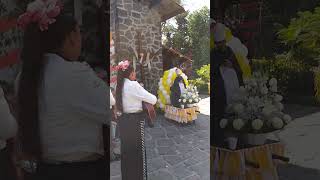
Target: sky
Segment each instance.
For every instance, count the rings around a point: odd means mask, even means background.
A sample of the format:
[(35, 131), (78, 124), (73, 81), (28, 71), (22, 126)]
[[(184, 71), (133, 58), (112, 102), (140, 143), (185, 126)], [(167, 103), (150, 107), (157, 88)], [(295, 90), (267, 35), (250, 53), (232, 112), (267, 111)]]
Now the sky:
[[(182, 0), (182, 5), (186, 11), (189, 11), (191, 13), (202, 8), (202, 7), (207, 6), (210, 10), (210, 0)], [(175, 26), (176, 26), (176, 24), (174, 18), (172, 18), (168, 20), (169, 23)]]
[(204, 6), (208, 6), (206, 7), (210, 8), (210, 0), (182, 0), (182, 5), (185, 9), (186, 10), (190, 10), (188, 11), (192, 12), (196, 10), (200, 9)]

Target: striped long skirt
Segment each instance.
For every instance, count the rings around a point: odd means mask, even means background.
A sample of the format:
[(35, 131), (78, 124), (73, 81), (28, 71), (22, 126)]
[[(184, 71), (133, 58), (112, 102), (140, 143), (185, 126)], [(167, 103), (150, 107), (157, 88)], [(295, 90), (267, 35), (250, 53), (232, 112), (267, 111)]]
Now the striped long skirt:
[(145, 113), (138, 113), (134, 114), (124, 114), (120, 117), (119, 121), (119, 125), (121, 142), (121, 168), (122, 180), (147, 180), (147, 173), (146, 154), (144, 140), (145, 118)]

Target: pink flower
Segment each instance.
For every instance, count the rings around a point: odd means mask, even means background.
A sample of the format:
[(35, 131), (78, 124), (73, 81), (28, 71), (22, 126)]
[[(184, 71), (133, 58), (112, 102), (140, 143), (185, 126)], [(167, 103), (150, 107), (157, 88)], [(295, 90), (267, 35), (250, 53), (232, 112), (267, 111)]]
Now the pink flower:
[(29, 24), (32, 23), (38, 23), (40, 30), (43, 31), (48, 29), (48, 26), (56, 21), (55, 17), (56, 17), (61, 13), (63, 6), (60, 0), (36, 0), (35, 1), (29, 4), (27, 10), (27, 12), (23, 14), (19, 17), (18, 22), (19, 27), (24, 28)]
[(117, 65), (118, 69), (122, 69), (120, 70), (124, 71), (128, 68), (130, 64), (128, 60), (123, 61), (119, 62), (118, 67)]

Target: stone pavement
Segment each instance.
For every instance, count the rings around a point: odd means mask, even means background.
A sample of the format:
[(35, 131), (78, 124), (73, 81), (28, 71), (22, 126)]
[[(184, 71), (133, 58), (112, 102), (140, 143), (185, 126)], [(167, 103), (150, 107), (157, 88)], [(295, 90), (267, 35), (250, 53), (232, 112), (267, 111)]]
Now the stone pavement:
[[(210, 99), (208, 98), (199, 103), (201, 113), (195, 123), (189, 124), (179, 124), (165, 119), (164, 116), (159, 114), (154, 128), (146, 128), (146, 134), (145, 134), (147, 158), (148, 180), (210, 180), (210, 174), (209, 170), (210, 166), (209, 158), (210, 148), (210, 126), (209, 122), (210, 108)], [(121, 180), (120, 161), (111, 162), (111, 180)]]
[(287, 155), (290, 159), (290, 165), (281, 165), (279, 168), (279, 172), (280, 180), (303, 180), (301, 179), (310, 180), (320, 180), (320, 122), (320, 112), (302, 117), (296, 119), (290, 124), (282, 131), (277, 134), (280, 139), (286, 146)]

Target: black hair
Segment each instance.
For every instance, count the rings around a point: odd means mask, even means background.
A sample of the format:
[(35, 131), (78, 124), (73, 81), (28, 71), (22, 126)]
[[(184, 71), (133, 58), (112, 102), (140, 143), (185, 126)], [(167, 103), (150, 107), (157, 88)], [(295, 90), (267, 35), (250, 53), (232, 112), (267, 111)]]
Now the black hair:
[(60, 49), (61, 49), (66, 38), (71, 32), (76, 30), (77, 24), (76, 20), (71, 15), (62, 15), (62, 14), (57, 17), (55, 22), (49, 26), (48, 30), (41, 31), (37, 23), (29, 24), (26, 28), (24, 35), (22, 53), (21, 52), (22, 66), (22, 70), (19, 83), (18, 96), (18, 110), (19, 136), (23, 151), (36, 158), (41, 158), (42, 152), (39, 122), (39, 108), (38, 101), (39, 93), (38, 89), (42, 79), (45, 64), (44, 63), (43, 57), (45, 53), (58, 53)]
[(127, 69), (123, 71), (120, 68), (117, 75), (117, 79), (116, 96), (116, 106), (118, 110), (122, 112), (123, 110), (122, 94), (124, 83), (125, 78), (127, 78), (128, 79), (130, 75), (134, 70), (132, 66), (130, 64)]

